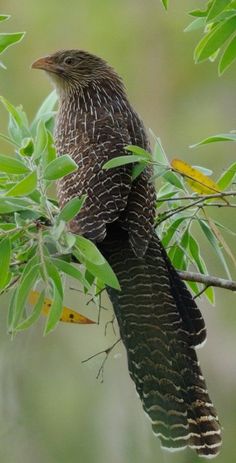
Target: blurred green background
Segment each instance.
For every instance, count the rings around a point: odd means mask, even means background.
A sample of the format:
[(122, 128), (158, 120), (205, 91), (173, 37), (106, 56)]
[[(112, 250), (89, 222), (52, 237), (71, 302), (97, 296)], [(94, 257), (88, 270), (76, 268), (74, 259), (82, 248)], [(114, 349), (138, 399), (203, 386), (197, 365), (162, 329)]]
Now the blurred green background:
[[(41, 56), (61, 48), (82, 48), (98, 54), (107, 59), (124, 78), (130, 98), (148, 127), (160, 136), (170, 158), (177, 156), (191, 163), (213, 168), (217, 178), (235, 157), (233, 144), (221, 144), (190, 150), (187, 146), (209, 135), (232, 130), (235, 111), (235, 65), (220, 80), (217, 76), (215, 64), (205, 63), (195, 66), (192, 57), (194, 45), (199, 37), (199, 33), (184, 34), (183, 30), (189, 21), (185, 11), (204, 5), (200, 0), (172, 1), (167, 14), (158, 0), (72, 0), (68, 1), (44, 0), (1, 0), (1, 12), (13, 15), (11, 21), (1, 25), (2, 31), (26, 30), (27, 34), (22, 43), (10, 49), (4, 58), (8, 71), (1, 70), (1, 93), (15, 104), (22, 103), (29, 116), (33, 115), (41, 101), (51, 89), (49, 81), (43, 74), (30, 70), (31, 62)], [(88, 363), (80, 364), (83, 359), (109, 346), (115, 340), (110, 326), (104, 337), (104, 325), (112, 316), (112, 311), (102, 311), (101, 324), (87, 327), (61, 324), (53, 334), (43, 339), (41, 324), (11, 341), (6, 332), (6, 299), (1, 298), (0, 377), (0, 463), (144, 463), (193, 463), (200, 460), (190, 451), (174, 454), (162, 452), (158, 441), (152, 434), (150, 425), (144, 414), (128, 374), (124, 349), (119, 345), (109, 358), (105, 368), (104, 384), (100, 384), (95, 378), (103, 357), (97, 357)], [(200, 301), (208, 327), (208, 342), (198, 354), (224, 429), (224, 444), (221, 455), (215, 459), (217, 463), (231, 463), (235, 457), (236, 411), (235, 310), (235, 295), (226, 291), (217, 290), (217, 304), (213, 308)], [(68, 291), (66, 303), (96, 319), (97, 313), (92, 304), (88, 310), (80, 292)], [(203, 239), (201, 243), (211, 272), (220, 276), (225, 276), (208, 244)], [(236, 223), (235, 214), (221, 209), (214, 214), (234, 230)], [(0, 109), (0, 132), (4, 131), (6, 124), (5, 113)], [(235, 239), (229, 237), (229, 242), (235, 250)], [(2, 144), (1, 152), (6, 152), (6, 146)]]

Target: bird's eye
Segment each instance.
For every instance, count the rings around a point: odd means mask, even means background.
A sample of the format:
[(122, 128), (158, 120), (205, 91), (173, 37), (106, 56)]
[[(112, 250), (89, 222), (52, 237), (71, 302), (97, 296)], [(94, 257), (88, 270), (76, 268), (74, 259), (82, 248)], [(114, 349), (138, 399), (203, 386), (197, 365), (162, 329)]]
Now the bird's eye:
[(64, 60), (64, 64), (68, 65), (72, 65), (75, 64), (75, 59), (72, 57), (66, 57)]

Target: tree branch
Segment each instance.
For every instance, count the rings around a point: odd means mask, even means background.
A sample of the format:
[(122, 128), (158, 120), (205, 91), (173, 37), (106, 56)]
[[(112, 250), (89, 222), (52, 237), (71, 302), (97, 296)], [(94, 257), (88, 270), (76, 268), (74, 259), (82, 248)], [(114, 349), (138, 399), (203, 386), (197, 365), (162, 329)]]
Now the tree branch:
[(193, 281), (199, 283), (201, 283), (208, 287), (210, 286), (222, 288), (233, 291), (236, 291), (236, 281), (228, 280), (213, 276), (200, 274), (200, 273), (191, 272), (183, 271), (178, 271), (178, 274), (181, 279), (187, 281)]

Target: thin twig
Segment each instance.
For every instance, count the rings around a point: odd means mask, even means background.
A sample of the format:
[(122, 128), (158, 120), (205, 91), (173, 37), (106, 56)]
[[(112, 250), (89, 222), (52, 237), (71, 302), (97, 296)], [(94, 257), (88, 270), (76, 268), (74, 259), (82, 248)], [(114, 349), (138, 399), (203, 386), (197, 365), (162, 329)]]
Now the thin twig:
[(204, 284), (204, 285), (209, 287), (210, 286), (222, 288), (233, 291), (236, 291), (236, 281), (230, 280), (208, 275), (204, 275), (199, 273), (183, 271), (178, 271), (178, 274), (181, 279), (187, 281), (193, 281), (195, 282)]
[(104, 379), (104, 367), (109, 355), (114, 348), (121, 340), (121, 338), (120, 338), (114, 342), (113, 345), (108, 348), (101, 351), (93, 355), (82, 361), (82, 363), (85, 363), (96, 357), (100, 355), (105, 354), (105, 357), (101, 364), (101, 365), (96, 376), (96, 379), (102, 378), (100, 382), (103, 383)]
[(222, 198), (228, 196), (236, 196), (236, 191), (231, 191), (227, 192), (222, 192), (213, 194), (205, 195), (194, 195), (178, 197), (164, 198), (160, 199), (162, 198), (155, 200), (158, 202), (162, 202), (167, 201), (165, 202), (180, 200), (193, 200), (197, 198), (204, 200), (206, 200), (216, 198)]
[(114, 323), (116, 319), (115, 315), (113, 315), (112, 319), (107, 322), (106, 321), (104, 334), (106, 337), (107, 333), (107, 330), (109, 325), (113, 326), (112, 327), (113, 332), (116, 337), (116, 332), (115, 330)]
[(197, 293), (193, 298), (194, 300), (200, 297), (209, 287), (207, 284), (206, 286), (204, 286), (202, 290)]

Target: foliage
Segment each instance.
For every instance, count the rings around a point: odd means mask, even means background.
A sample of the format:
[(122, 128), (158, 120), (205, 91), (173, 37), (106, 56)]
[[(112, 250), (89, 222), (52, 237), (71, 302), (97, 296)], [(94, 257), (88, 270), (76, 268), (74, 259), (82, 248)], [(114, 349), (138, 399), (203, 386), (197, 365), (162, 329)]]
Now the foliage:
[[(16, 33), (0, 33), (0, 54), (4, 52), (8, 47), (16, 43), (21, 41), (24, 36), (24, 34), (23, 32), (20, 32)], [(10, 17), (10, 15), (0, 15), (0, 22), (8, 20)], [(0, 61), (0, 67), (5, 68), (4, 64)]]
[[(130, 163), (134, 165), (133, 170), (139, 169), (139, 173), (150, 163), (153, 168), (153, 178), (156, 182), (157, 192), (156, 210), (157, 208), (156, 223), (158, 233), (165, 247), (172, 262), (177, 269), (186, 270), (191, 266), (204, 275), (208, 274), (207, 266), (197, 240), (196, 233), (198, 227), (212, 247), (223, 267), (228, 278), (232, 279), (227, 262), (228, 257), (236, 264), (234, 257), (222, 234), (221, 230), (234, 235), (234, 231), (229, 230), (222, 224), (211, 218), (208, 211), (215, 207), (236, 207), (227, 199), (236, 196), (236, 189), (234, 189), (234, 180), (236, 176), (236, 163), (231, 164), (216, 182), (210, 178), (213, 172), (201, 166), (192, 167), (185, 162), (175, 159), (170, 163), (159, 139), (155, 137), (155, 146), (152, 158), (149, 152), (133, 145), (125, 148), (134, 155), (123, 156), (123, 164), (122, 157), (115, 158), (105, 164), (103, 168), (107, 169)], [(216, 136), (200, 142), (200, 144), (213, 142), (230, 138), (230, 134), (223, 136)], [(214, 290), (210, 287), (205, 290), (205, 295), (211, 303), (214, 303)], [(192, 290), (197, 295), (202, 290), (197, 283), (188, 283)]]
[[(204, 34), (202, 38), (197, 45), (194, 52), (194, 57), (196, 64), (208, 59), (213, 62), (219, 55), (221, 52), (218, 68), (219, 75), (221, 75), (229, 68), (236, 58), (236, 0), (211, 0), (206, 2), (204, 9), (196, 9), (188, 13), (195, 19), (186, 27), (185, 31), (187, 32), (199, 29), (202, 29)], [(162, 0), (163, 6), (167, 9), (169, 2)]]
[[(89, 290), (95, 278), (101, 283), (119, 289), (119, 283), (111, 268), (94, 244), (83, 237), (75, 235), (68, 230), (68, 222), (79, 213), (85, 198), (73, 198), (61, 211), (52, 194), (55, 181), (75, 171), (78, 165), (66, 154), (57, 159), (51, 131), (54, 113), (53, 109), (56, 102), (56, 96), (54, 92), (45, 100), (32, 123), (28, 123), (27, 116), (21, 107), (15, 107), (2, 96), (1, 100), (9, 115), (8, 135), (1, 136), (14, 146), (14, 156), (0, 156), (0, 189), (1, 193), (0, 214), (0, 266), (5, 269), (0, 278), (0, 288), (2, 293), (11, 290), (11, 298), (8, 323), (10, 332), (14, 333), (29, 326), (36, 321), (46, 302), (45, 298), (41, 297), (36, 301), (32, 314), (28, 314), (26, 310), (27, 300), (33, 288), (37, 288), (53, 300), (48, 316), (45, 328), (45, 333), (50, 332), (56, 325), (62, 315), (64, 287), (64, 278), (67, 274), (81, 283), (85, 291)], [(79, 267), (70, 261), (72, 255), (80, 263)]]

